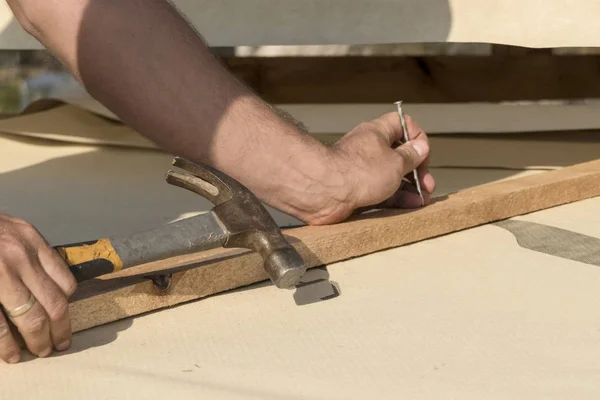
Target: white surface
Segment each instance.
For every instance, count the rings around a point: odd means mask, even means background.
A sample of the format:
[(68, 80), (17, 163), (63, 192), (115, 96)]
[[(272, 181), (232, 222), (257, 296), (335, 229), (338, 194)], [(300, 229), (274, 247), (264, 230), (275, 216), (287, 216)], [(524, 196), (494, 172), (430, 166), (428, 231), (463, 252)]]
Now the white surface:
[[(329, 266), (330, 279), (338, 283), (342, 294), (337, 298), (299, 306), (294, 302), (294, 293), (260, 285), (76, 334), (72, 352), (56, 357), (29, 361), (13, 366), (0, 366), (3, 398), (93, 399), (196, 399), (202, 397), (225, 399), (455, 399), (592, 399), (600, 397), (597, 372), (600, 368), (599, 300), (600, 273), (597, 267), (523, 249), (509, 232), (494, 226), (485, 226)], [(600, 237), (600, 200), (593, 200), (545, 211), (523, 218)]]
[[(596, 22), (600, 11), (600, 2), (593, 0), (578, 1), (566, 0), (505, 0), (501, 1), (483, 0), (235, 0), (175, 0), (175, 2), (212, 46), (269, 45), (364, 44), (415, 42), (479, 42), (509, 44), (535, 47), (598, 46), (600, 42), (600, 25)], [(40, 48), (39, 44), (25, 34), (13, 19), (5, 2), (0, 2), (0, 48)]]
[[(269, 285), (258, 285), (78, 333), (69, 352), (46, 359), (25, 358), (24, 362), (12, 366), (0, 364), (0, 399), (107, 399), (196, 399), (203, 397), (225, 399), (422, 399), (594, 399), (600, 396), (597, 373), (600, 368), (600, 321), (595, 312), (600, 305), (600, 274), (598, 267), (521, 249), (510, 232), (489, 225), (328, 266), (329, 273), (314, 271), (313, 277), (338, 282), (341, 296), (303, 305), (317, 293), (330, 294), (325, 281), (299, 292), (281, 291)], [(199, 197), (176, 188), (169, 189), (162, 179), (171, 157), (151, 151), (75, 145), (4, 136), (0, 140), (0, 210), (31, 220), (54, 244), (132, 232), (208, 208)], [(521, 218), (547, 224), (600, 238), (600, 198), (535, 213)], [(435, 170), (441, 192), (516, 175), (522, 171), (482, 169)]]

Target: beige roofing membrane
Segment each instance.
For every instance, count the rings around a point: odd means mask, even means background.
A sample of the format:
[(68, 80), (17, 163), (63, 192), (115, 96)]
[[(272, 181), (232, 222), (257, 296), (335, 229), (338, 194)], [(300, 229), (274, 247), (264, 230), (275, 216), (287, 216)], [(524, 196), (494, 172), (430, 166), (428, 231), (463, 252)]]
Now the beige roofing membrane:
[[(600, 240), (599, 200), (591, 199), (515, 218), (521, 225), (490, 224), (312, 270), (306, 279), (315, 282), (298, 291), (281, 291), (266, 282), (134, 318), (129, 318), (75, 334), (72, 350), (43, 360), (28, 356), (18, 365), (2, 366), (2, 398), (112, 398), (196, 398), (202, 395), (226, 399), (323, 399), (402, 398), (423, 399), (453, 397), (467, 399), (594, 398), (600, 394), (595, 372), (600, 366), (597, 321), (594, 314), (600, 277), (596, 243)], [(209, 209), (209, 203), (163, 182), (171, 156), (147, 147), (137, 133), (76, 106), (62, 106), (0, 121), (0, 131), (13, 127), (0, 137), (0, 210), (32, 221), (53, 244), (85, 240), (144, 229)], [(476, 185), (564, 167), (597, 158), (599, 143), (593, 131), (563, 135), (540, 133), (480, 134), (475, 137), (441, 135), (433, 137), (434, 169), (439, 195)], [(297, 221), (271, 210), (282, 227)]]

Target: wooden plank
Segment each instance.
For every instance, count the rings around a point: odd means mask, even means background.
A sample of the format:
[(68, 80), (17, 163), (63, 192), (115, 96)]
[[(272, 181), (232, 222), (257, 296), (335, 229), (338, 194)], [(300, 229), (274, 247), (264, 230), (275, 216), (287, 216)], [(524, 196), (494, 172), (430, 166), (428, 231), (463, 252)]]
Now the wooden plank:
[[(487, 223), (600, 195), (600, 160), (550, 172), (479, 186), (436, 200), (434, 204), (418, 210), (383, 210), (356, 217), (344, 223), (328, 226), (295, 228), (285, 231), (291, 242), (301, 253), (310, 267), (327, 264), (430, 238)], [(78, 331), (127, 317), (193, 300), (268, 279), (262, 269), (262, 260), (257, 254), (245, 251), (217, 249), (210, 252), (192, 254), (119, 272), (102, 280), (82, 283), (71, 302), (72, 329)], [(171, 286), (165, 291), (158, 290), (145, 276), (168, 268), (173, 274)]]
[(596, 79), (600, 64), (600, 56), (555, 56), (541, 52), (533, 52), (520, 55), (494, 56), (438, 56), (416, 57), (375, 56), (325, 57), (226, 57), (222, 59), (227, 68), (250, 86), (266, 100), (275, 104), (316, 103), (392, 103), (400, 99), (412, 103), (486, 102), (551, 99), (600, 98), (600, 80)]

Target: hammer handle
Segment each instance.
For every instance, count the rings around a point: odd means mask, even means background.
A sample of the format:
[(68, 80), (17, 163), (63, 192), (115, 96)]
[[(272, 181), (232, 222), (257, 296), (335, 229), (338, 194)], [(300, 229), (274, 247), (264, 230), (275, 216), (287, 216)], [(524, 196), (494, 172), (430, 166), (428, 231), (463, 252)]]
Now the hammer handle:
[(54, 247), (55, 249), (67, 264), (75, 279), (79, 282), (91, 279), (123, 269), (123, 261), (108, 238), (94, 241)]
[(228, 234), (211, 211), (197, 216), (173, 222), (161, 227), (124, 237), (113, 237), (87, 242), (55, 247), (56, 251), (65, 261), (78, 282), (91, 279), (127, 268), (190, 253), (212, 249), (224, 245), (228, 238)]

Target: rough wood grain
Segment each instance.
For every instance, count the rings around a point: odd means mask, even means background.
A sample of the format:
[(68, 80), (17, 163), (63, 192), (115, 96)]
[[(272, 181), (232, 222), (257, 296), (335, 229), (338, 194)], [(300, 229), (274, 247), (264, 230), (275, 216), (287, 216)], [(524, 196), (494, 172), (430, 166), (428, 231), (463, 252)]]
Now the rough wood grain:
[(513, 49), (508, 55), (484, 56), (437, 56), (415, 57), (380, 56), (316, 57), (227, 57), (221, 58), (227, 68), (250, 86), (266, 100), (276, 104), (321, 103), (392, 103), (400, 99), (412, 103), (433, 103), (554, 99), (600, 98), (600, 82), (596, 78), (600, 59), (598, 55), (578, 56), (557, 56), (541, 51), (515, 53)]
[[(600, 195), (600, 160), (537, 175), (479, 186), (436, 200), (434, 204), (418, 210), (385, 210), (363, 215), (341, 224), (319, 227), (303, 227), (284, 231), (290, 240), (305, 258), (310, 267), (327, 264), (430, 238), (487, 223)], [(127, 317), (193, 300), (267, 279), (259, 255), (246, 251), (217, 249), (210, 252), (199, 253), (129, 269), (102, 279), (82, 284), (70, 304), (74, 332)], [(170, 288), (162, 293), (143, 276), (167, 268), (174, 274)]]

